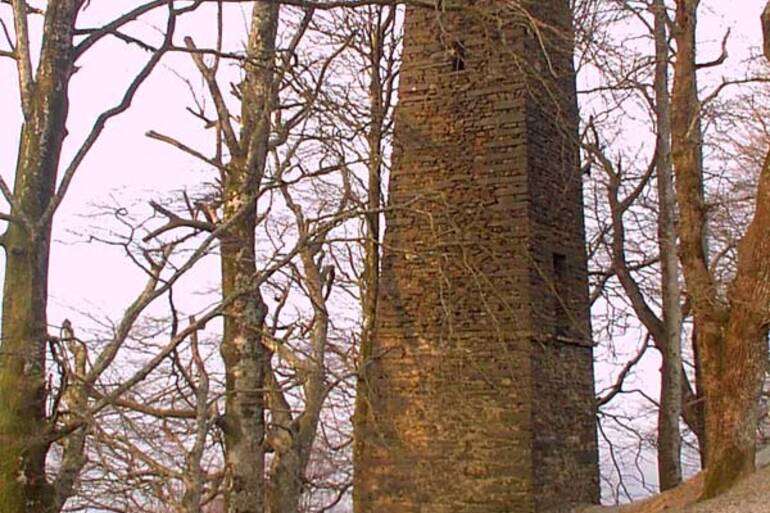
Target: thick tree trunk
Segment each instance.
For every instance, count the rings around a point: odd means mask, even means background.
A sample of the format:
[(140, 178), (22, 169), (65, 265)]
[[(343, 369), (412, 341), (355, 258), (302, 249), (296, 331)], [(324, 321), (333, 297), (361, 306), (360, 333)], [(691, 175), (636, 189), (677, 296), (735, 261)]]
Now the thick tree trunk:
[(257, 221), (256, 198), (265, 170), (271, 126), (270, 121), (274, 92), (275, 45), (278, 20), (278, 5), (257, 2), (254, 7), (242, 93), (241, 155), (234, 155), (223, 178), (224, 223), (231, 223), (221, 242), (222, 293), (225, 298), (240, 296), (225, 310), (225, 323), (221, 350), (226, 369), (226, 400), (224, 420), (225, 440), (225, 505), (227, 513), (262, 513), (265, 504), (264, 495), (265, 380), (269, 355), (262, 343), (262, 331), (267, 310), (259, 290), (254, 284), (257, 272), (255, 252), (255, 233)]
[(704, 488), (704, 498), (711, 498), (725, 492), (739, 479), (755, 471), (756, 440), (758, 421), (758, 404), (764, 372), (762, 346), (767, 341), (767, 329), (754, 319), (748, 320), (742, 315), (732, 315), (722, 344), (723, 350), (711, 355), (710, 366), (715, 375), (713, 379), (707, 379), (706, 408), (709, 455)]
[[(80, 1), (64, 0), (48, 3), (44, 24), (44, 38), (38, 70), (33, 82), (28, 65), (20, 66), (22, 102), (25, 120), (22, 130), (15, 179), (11, 216), (19, 220), (10, 224), (2, 240), (6, 255), (2, 321), (2, 344), (0, 348), (0, 484), (0, 504), (4, 513), (52, 513), (54, 494), (45, 477), (45, 462), (49, 447), (47, 420), (45, 414), (45, 355), (47, 340), (47, 294), (51, 224), (44, 214), (55, 193), (56, 180), (69, 106), (67, 95), (73, 62), (72, 45), (75, 22)], [(25, 9), (23, 2), (14, 6), (17, 20)]]
[(705, 360), (706, 409), (709, 456), (706, 474), (704, 497), (709, 498), (724, 492), (740, 478), (755, 470), (756, 442), (758, 423), (758, 407), (766, 370), (768, 325), (770, 314), (770, 153), (768, 153), (759, 180), (756, 211), (751, 223), (738, 248), (738, 265), (736, 275), (729, 292), (730, 307), (729, 316), (722, 324), (720, 333), (712, 336)]
[[(52, 494), (45, 475), (45, 461), (49, 446), (47, 439), (47, 421), (45, 413), (45, 353), (47, 334), (46, 310), (47, 306), (48, 236), (33, 241), (29, 232), (14, 223), (5, 235), (6, 260), (2, 323), (2, 344), (0, 348), (0, 442), (0, 502), (5, 513), (48, 512)], [(21, 194), (21, 187), (17, 187), (18, 207), (30, 213), (37, 209), (31, 204), (39, 202), (36, 194)], [(26, 182), (33, 189), (34, 175), (41, 173), (28, 172), (28, 167), (20, 166), (17, 175), (17, 184)]]
[[(678, 0), (674, 34), (677, 45), (672, 111), (673, 155), (677, 179), (677, 196), (680, 212), (681, 257), (697, 335), (704, 399), (707, 454), (705, 497), (711, 497), (728, 488), (749, 469), (753, 467), (753, 443), (741, 448), (735, 447), (735, 434), (721, 429), (726, 411), (723, 397), (724, 369), (733, 363), (725, 360), (724, 329), (730, 309), (720, 301), (715, 282), (708, 269), (708, 259), (704, 245), (707, 221), (703, 189), (702, 140), (697, 82), (696, 51), (697, 2), (692, 0)], [(750, 416), (750, 408), (740, 413), (741, 417)]]
[(668, 87), (669, 54), (666, 6), (664, 0), (654, 0), (655, 15), (654, 30), (656, 54), (655, 81), (657, 132), (657, 185), (659, 201), (658, 226), (658, 240), (661, 262), (662, 326), (663, 330), (661, 388), (658, 428), (658, 469), (660, 489), (667, 490), (677, 486), (682, 482), (680, 418), (682, 414), (682, 385), (681, 330), (682, 314), (680, 302), (680, 294), (675, 213), (675, 197), (671, 156), (671, 138), (670, 99)]

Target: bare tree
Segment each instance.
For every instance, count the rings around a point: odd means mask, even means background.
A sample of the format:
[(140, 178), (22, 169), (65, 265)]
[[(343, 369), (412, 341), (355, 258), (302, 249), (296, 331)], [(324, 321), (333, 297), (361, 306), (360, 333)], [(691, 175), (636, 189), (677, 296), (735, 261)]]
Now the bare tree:
[[(297, 511), (308, 486), (307, 470), (312, 456), (326, 398), (337, 383), (349, 378), (331, 374), (326, 367), (331, 327), (328, 303), (334, 282), (334, 266), (326, 259), (332, 231), (363, 211), (353, 200), (350, 170), (332, 123), (337, 98), (326, 91), (326, 80), (338, 57), (349, 49), (356, 33), (320, 29), (313, 8), (284, 10), (285, 16), (279, 23), (277, 6), (257, 4), (253, 12), (247, 52), (243, 56), (221, 50), (221, 20), (217, 48), (201, 49), (189, 38), (186, 43), (215, 108), (213, 121), (199, 102), (195, 115), (216, 131), (216, 154), (211, 159), (171, 137), (150, 131), (149, 136), (177, 147), (216, 168), (220, 174), (215, 193), (203, 203), (208, 231), (226, 224), (239, 228), (234, 232), (226, 232), (220, 243), (223, 297), (240, 296), (226, 312), (222, 351), (227, 384), (224, 413), (220, 426), (224, 433), (224, 499), (226, 511)], [(235, 59), (243, 66), (244, 80), (229, 97), (223, 94), (218, 73), (222, 59)], [(262, 263), (282, 260), (286, 266), (266, 274), (268, 290), (274, 290), (278, 299), (265, 301), (260, 290), (250, 284), (265, 271)], [(189, 211), (184, 216), (169, 214), (169, 224), (160, 231), (200, 227)], [(310, 307), (293, 317), (285, 313), (304, 300)], [(310, 32), (327, 40), (304, 43)], [(232, 122), (237, 119), (240, 124), (240, 135)], [(234, 107), (241, 110), (238, 118), (232, 115)], [(272, 308), (272, 325), (265, 324)], [(272, 255), (264, 252), (272, 245)]]
[(654, 12), (655, 66), (654, 88), (655, 92), (655, 108), (657, 131), (656, 169), (659, 204), (658, 229), (658, 243), (660, 247), (661, 270), (662, 326), (661, 335), (663, 356), (661, 386), (661, 396), (658, 425), (658, 460), (660, 487), (662, 491), (675, 487), (682, 482), (680, 419), (682, 412), (682, 387), (684, 378), (681, 343), (682, 317), (679, 264), (677, 256), (677, 235), (675, 197), (671, 156), (671, 127), (669, 81), (669, 58), (668, 15), (664, 0), (655, 0), (651, 6)]
[[(591, 181), (599, 195), (594, 202), (595, 238), (589, 245), (596, 279), (592, 299), (610, 303), (607, 325), (598, 318), (597, 327), (622, 333), (627, 329), (623, 304), (627, 302), (633, 315), (659, 352), (662, 360), (660, 399), (650, 401), (657, 413), (657, 436), (650, 443), (657, 451), (659, 486), (664, 490), (676, 486), (682, 480), (680, 416), (698, 439), (701, 456), (705, 450), (701, 400), (686, 371), (682, 357), (683, 301), (679, 281), (679, 264), (676, 251), (678, 238), (670, 150), (671, 142), (669, 76), (669, 18), (665, 2), (656, 0), (640, 2), (610, 2), (605, 5), (611, 14), (607, 20), (582, 25), (596, 37), (586, 36), (587, 46), (583, 53), (588, 74), (593, 70), (602, 75), (598, 87), (585, 93), (584, 102), (604, 109), (590, 108), (584, 145), (589, 173), (592, 166), (604, 172), (606, 177), (591, 175)], [(636, 139), (642, 145), (649, 140), (649, 152), (631, 146), (623, 136), (628, 127), (614, 128), (615, 122), (641, 116), (650, 136)], [(600, 401), (605, 406), (622, 392), (633, 367), (644, 357), (646, 342), (641, 352), (631, 351), (631, 359), (619, 375), (620, 379), (602, 394)], [(650, 45), (638, 48), (618, 47), (612, 36), (615, 24), (634, 27)], [(615, 279), (621, 290), (613, 290)]]
[(707, 217), (703, 185), (701, 116), (702, 104), (697, 88), (696, 31), (699, 2), (695, 0), (678, 0), (673, 34), (677, 44), (672, 109), (673, 158), (677, 182), (677, 198), (680, 211), (680, 254), (700, 352), (706, 405), (706, 427), (708, 454), (704, 498), (712, 497), (731, 487), (738, 479), (754, 470), (758, 406), (766, 364), (768, 319), (767, 314), (770, 303), (768, 280), (768, 247), (770, 220), (768, 192), (770, 173), (767, 161), (760, 176), (754, 216), (738, 247), (737, 269), (726, 293), (722, 295), (711, 271), (704, 243), (707, 227)]
[[(0, 359), (0, 486), (0, 501), (8, 512), (39, 511), (57, 511), (65, 500), (82, 459), (76, 455), (83, 444), (71, 442), (60, 477), (50, 482), (46, 479), (46, 458), (54, 439), (52, 422), (46, 415), (46, 349), (49, 338), (47, 331), (48, 274), (52, 222), (76, 172), (110, 120), (128, 109), (139, 89), (167, 51), (172, 50), (174, 30), (178, 16), (196, 9), (199, 0), (178, 9), (173, 2), (153, 1), (141, 4), (119, 15), (104, 26), (85, 29), (78, 26), (78, 17), (86, 2), (75, 0), (48, 3), (44, 10), (35, 9), (24, 0), (10, 2), (15, 36), (12, 40), (5, 20), (0, 20), (10, 48), (1, 52), (0, 56), (16, 60), (23, 121), (13, 189), (0, 180), (0, 189), (11, 210), (2, 216), (9, 224), (1, 240), (6, 256), (2, 327), (3, 338)], [(108, 35), (132, 42), (142, 43), (121, 33), (121, 29), (136, 19), (157, 9), (165, 9), (168, 15), (162, 41), (158, 47), (143, 43), (152, 54), (127, 87), (119, 103), (99, 115), (69, 163), (62, 167), (61, 158), (69, 111), (69, 86), (78, 62), (86, 52)], [(30, 18), (43, 16), (39, 59), (35, 54)]]

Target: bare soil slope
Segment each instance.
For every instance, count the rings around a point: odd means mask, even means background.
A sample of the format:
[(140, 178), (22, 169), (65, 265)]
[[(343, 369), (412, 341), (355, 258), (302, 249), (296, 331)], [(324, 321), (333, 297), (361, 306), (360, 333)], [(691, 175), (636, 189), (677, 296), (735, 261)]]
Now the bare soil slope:
[(770, 513), (770, 466), (757, 472), (737, 485), (733, 490), (726, 494), (713, 500), (697, 503), (702, 487), (702, 477), (698, 476), (675, 489), (642, 502), (618, 508), (604, 507), (597, 507), (586, 510), (582, 513), (730, 513)]

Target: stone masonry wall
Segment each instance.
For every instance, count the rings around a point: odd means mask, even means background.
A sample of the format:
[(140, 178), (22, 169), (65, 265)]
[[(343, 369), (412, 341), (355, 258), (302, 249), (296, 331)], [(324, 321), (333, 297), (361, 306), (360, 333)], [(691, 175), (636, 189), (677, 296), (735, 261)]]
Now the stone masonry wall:
[[(570, 54), (548, 34), (540, 34), (502, 3), (476, 3), (462, 14), (407, 8), (404, 52), (383, 261), (380, 303), (372, 360), (366, 364), (359, 391), (364, 395), (357, 413), (354, 500), (356, 513), (530, 513), (576, 502), (592, 502), (598, 499), (598, 478), (581, 191), (577, 165), (574, 83)], [(566, 0), (539, 1), (531, 12), (563, 34), (570, 18)], [(545, 55), (537, 40), (552, 46)]]
[(532, 346), (533, 387), (536, 400), (533, 410), (533, 446), (534, 494), (537, 511), (548, 511), (569, 502), (599, 502), (598, 453), (595, 424), (593, 368), (582, 195), (582, 184), (575, 141), (578, 125), (572, 47), (568, 43), (571, 23), (567, 0), (529, 3), (530, 11), (543, 25), (538, 38), (525, 38), (525, 53), (528, 57), (527, 148), (530, 198), (529, 221), (532, 232), (530, 254), (534, 265), (531, 271), (532, 314), (536, 341)]

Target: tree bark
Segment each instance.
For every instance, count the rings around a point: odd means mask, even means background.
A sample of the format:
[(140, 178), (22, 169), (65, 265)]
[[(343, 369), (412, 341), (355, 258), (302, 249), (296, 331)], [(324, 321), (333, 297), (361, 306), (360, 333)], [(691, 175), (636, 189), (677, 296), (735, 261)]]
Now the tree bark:
[[(360, 342), (358, 366), (358, 378), (353, 422), (355, 426), (354, 432), (359, 432), (370, 416), (368, 400), (370, 396), (368, 380), (368, 367), (374, 355), (372, 347), (376, 326), (380, 281), (380, 264), (381, 260), (380, 239), (381, 233), (383, 142), (387, 109), (386, 99), (382, 96), (385, 92), (385, 85), (381, 71), (384, 55), (385, 33), (392, 26), (394, 13), (392, 9), (386, 14), (382, 8), (378, 8), (369, 28), (371, 33), (368, 44), (369, 104), (371, 123), (367, 136), (368, 152), (368, 172), (367, 213), (365, 217), (364, 265), (361, 288), (362, 328)], [(354, 439), (354, 461), (358, 458), (358, 454), (364, 450), (362, 440)]]
[(226, 480), (225, 491), (227, 513), (261, 513), (263, 501), (264, 459), (263, 443), (265, 427), (263, 394), (267, 356), (261, 345), (261, 333), (266, 313), (266, 307), (258, 290), (254, 290), (253, 283), (256, 272), (255, 248), (256, 208), (251, 206), (243, 213), (243, 201), (253, 201), (251, 179), (241, 165), (230, 165), (224, 188), (224, 223), (236, 215), (241, 215), (221, 237), (222, 298), (240, 297), (226, 308), (224, 318), (224, 330), (221, 348), (226, 374), (226, 395), (224, 419)]
[[(6, 255), (2, 321), (2, 344), (0, 348), (0, 486), (0, 502), (5, 513), (52, 512), (54, 505), (53, 489), (46, 481), (45, 462), (50, 443), (45, 408), (45, 359), (47, 339), (47, 306), (50, 239), (52, 226), (45, 213), (54, 195), (69, 106), (68, 88), (73, 69), (73, 34), (81, 0), (64, 0), (47, 4), (44, 22), (44, 36), (39, 66), (33, 81), (27, 44), (17, 44), (21, 93), (24, 122), (22, 127), (11, 210), (12, 221), (2, 239)], [(13, 1), (18, 38), (26, 38), (26, 2)]]
[[(70, 373), (62, 398), (65, 409), (62, 420), (65, 425), (84, 420), (83, 416), (88, 410), (88, 397), (85, 386), (87, 373), (88, 354), (86, 346), (76, 338), (69, 319), (63, 322), (61, 342), (68, 350), (70, 363), (66, 372)], [(62, 443), (63, 447), (59, 474), (54, 485), (54, 504), (53, 511), (61, 511), (68, 499), (75, 493), (77, 480), (86, 462), (85, 448), (88, 431), (87, 425), (83, 425), (65, 438)]]
[(756, 445), (757, 413), (767, 351), (767, 328), (770, 308), (770, 154), (766, 161), (759, 180), (756, 209), (751, 224), (739, 244), (736, 275), (725, 297), (718, 290), (709, 269), (704, 243), (707, 226), (707, 220), (703, 189), (702, 140), (697, 82), (696, 48), (697, 0), (678, 0), (674, 33), (677, 44), (677, 54), (672, 102), (673, 157), (677, 181), (676, 191), (680, 214), (681, 259), (697, 332), (704, 390), (708, 460), (706, 468), (703, 498), (711, 498), (727, 490), (737, 481), (754, 470)]
[(669, 54), (666, 6), (664, 0), (655, 0), (653, 7), (655, 11), (654, 31), (656, 55), (655, 84), (657, 131), (657, 153), (658, 224), (658, 241), (661, 263), (662, 329), (663, 333), (660, 406), (658, 425), (658, 469), (660, 489), (664, 491), (678, 486), (682, 482), (680, 418), (682, 414), (682, 384), (681, 325), (682, 321), (681, 294), (679, 283), (679, 264), (676, 252), (677, 242), (675, 211), (675, 197), (671, 156), (671, 138), (670, 97), (668, 87)]
[(255, 232), (257, 224), (257, 195), (265, 170), (271, 127), (271, 113), (273, 109), (275, 49), (279, 10), (277, 4), (257, 2), (253, 10), (242, 93), (240, 152), (233, 156), (223, 177), (223, 223), (233, 222), (221, 239), (222, 294), (224, 298), (239, 296), (225, 311), (224, 330), (221, 348), (226, 372), (226, 400), (223, 426), (225, 435), (225, 508), (228, 513), (262, 513), (264, 506), (265, 379), (269, 354), (262, 344), (262, 332), (267, 309), (259, 290), (254, 284), (257, 271), (255, 251)]

